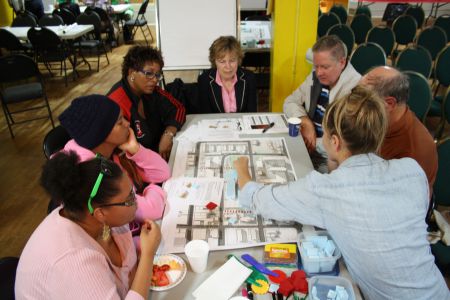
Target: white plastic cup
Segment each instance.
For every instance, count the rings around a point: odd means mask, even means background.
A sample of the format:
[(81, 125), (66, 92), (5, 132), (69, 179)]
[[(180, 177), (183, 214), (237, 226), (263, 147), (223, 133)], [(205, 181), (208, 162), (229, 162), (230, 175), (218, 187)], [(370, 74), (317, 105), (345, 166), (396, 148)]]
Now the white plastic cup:
[(205, 271), (207, 266), (208, 257), (210, 248), (207, 242), (203, 240), (192, 240), (186, 244), (184, 249), (192, 270), (196, 273), (201, 273)]
[(289, 135), (292, 137), (294, 137), (298, 136), (300, 128), (301, 120), (301, 119), (296, 117), (292, 117), (288, 119), (289, 131)]

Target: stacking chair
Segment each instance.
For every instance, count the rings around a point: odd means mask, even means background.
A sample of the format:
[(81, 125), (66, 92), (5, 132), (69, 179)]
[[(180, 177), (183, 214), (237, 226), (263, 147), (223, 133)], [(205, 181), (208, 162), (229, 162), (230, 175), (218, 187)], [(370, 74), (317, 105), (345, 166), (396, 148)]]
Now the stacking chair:
[(342, 24), (337, 24), (333, 26), (328, 30), (327, 35), (334, 35), (338, 36), (345, 45), (347, 49), (347, 56), (350, 56), (351, 52), (352, 52), (355, 41), (355, 37), (353, 32), (349, 25)]
[(446, 46), (447, 42), (447, 37), (445, 33), (441, 28), (436, 26), (432, 26), (424, 29), (419, 35), (417, 39), (417, 44), (426, 48), (430, 52), (432, 60), (435, 60), (438, 53)]
[(109, 61), (105, 45), (101, 37), (101, 20), (97, 13), (93, 11), (81, 14), (77, 18), (77, 23), (81, 25), (94, 25), (94, 31), (90, 32), (87, 39), (75, 43), (75, 46), (78, 47), (81, 51), (86, 50), (90, 50), (90, 51), (94, 50), (97, 55), (97, 72), (99, 71), (100, 59), (101, 54), (104, 54), (109, 66)]
[(433, 26), (437, 26), (444, 30), (447, 36), (447, 40), (450, 39), (450, 15), (448, 14), (444, 14), (446, 15), (442, 15), (437, 18), (434, 23)]
[(52, 68), (52, 63), (56, 62), (60, 64), (60, 74), (64, 73), (65, 84), (67, 87), (67, 69), (66, 60), (68, 59), (73, 64), (71, 58), (71, 51), (69, 47), (58, 37), (56, 33), (45, 27), (41, 28), (30, 28), (27, 35), (33, 46), (36, 52), (37, 61), (41, 61), (46, 67), (53, 77)]
[(56, 14), (52, 14), (50, 15), (46, 15), (42, 16), (38, 23), (40, 27), (49, 26), (56, 26), (63, 25), (64, 23), (63, 19), (58, 15)]
[(154, 39), (147, 21), (145, 17), (146, 10), (149, 2), (149, 0), (144, 0), (138, 12), (136, 19), (127, 21), (124, 25), (131, 29), (131, 40), (133, 40), (138, 29), (139, 28), (140, 28), (145, 40), (147, 47), (151, 45), (147, 39), (147, 35), (149, 34), (152, 42)]
[[(443, 101), (442, 105), (440, 108), (442, 112), (441, 121), (439, 125), (439, 127), (435, 136), (437, 139), (441, 139), (446, 127), (446, 123), (450, 124), (450, 87), (449, 87), (446, 92)], [(432, 107), (434, 103), (440, 104), (433, 100), (432, 105)]]
[(117, 40), (114, 36), (114, 28), (113, 23), (110, 17), (107, 12), (103, 9), (99, 7), (93, 7), (92, 10), (99, 16), (101, 21), (101, 25), (100, 32), (104, 34), (106, 34), (108, 40), (111, 44), (111, 52), (112, 50), (112, 41)]
[(28, 52), (32, 52), (32, 48), (31, 44), (22, 43), (16, 36), (7, 30), (2, 28), (0, 28), (0, 48), (4, 48), (8, 50), (9, 52), (13, 53)]
[(34, 18), (30, 15), (26, 13), (21, 13), (20, 15), (19, 13), (13, 21), (11, 26), (14, 27), (32, 27), (37, 26), (37, 22), (35, 18)]
[(71, 138), (69, 134), (66, 130), (65, 128), (60, 125), (59, 125), (54, 128), (53, 128), (48, 132), (44, 138), (43, 145), (43, 151), (46, 158), (49, 159), (55, 153), (59, 151), (64, 148), (65, 145)]
[[(448, 184), (448, 180), (450, 177), (450, 137), (449, 137), (437, 143), (438, 161), (438, 169), (435, 182), (433, 188), (434, 196), (434, 200), (435, 204), (445, 206), (450, 206), (450, 185)], [(450, 248), (440, 241), (435, 244), (431, 244), (431, 250), (435, 258), (436, 265), (441, 269), (441, 272), (448, 270), (450, 263)]]
[(360, 45), (354, 50), (350, 58), (350, 61), (353, 67), (362, 75), (364, 74), (372, 68), (378, 66), (382, 66), (386, 65), (386, 56), (383, 49), (378, 44), (369, 42)]
[(3, 300), (15, 300), (15, 293), (14, 291), (16, 272), (19, 260), (19, 258), (15, 257), (2, 257), (0, 260), (0, 292)]
[(325, 35), (326, 35), (327, 31), (333, 26), (337, 24), (340, 24), (340, 20), (338, 16), (334, 13), (330, 12), (321, 15), (318, 20), (318, 36), (319, 38)]
[(371, 18), (371, 12), (369, 6), (365, 5), (361, 5), (357, 7), (355, 14), (355, 16), (358, 15), (363, 14), (369, 17), (370, 20)]
[(405, 14), (408, 15), (412, 16), (416, 21), (417, 22), (417, 26), (419, 29), (423, 26), (425, 18), (425, 13), (422, 7), (418, 5), (414, 5), (416, 6), (410, 6), (406, 9)]
[(417, 22), (412, 16), (408, 15), (401, 15), (395, 19), (392, 26), (395, 36), (396, 45), (395, 50), (397, 50), (399, 45), (407, 46), (408, 44), (413, 42), (416, 35), (417, 27)]
[[(5, 117), (11, 137), (15, 138), (12, 129), (12, 125), (19, 124), (40, 119), (50, 119), (53, 128), (54, 126), (52, 115), (41, 75), (37, 66), (33, 59), (23, 54), (16, 54), (11, 56), (1, 57), (0, 60), (0, 82), (3, 86), (0, 95), (2, 106)], [(23, 119), (18, 121), (12, 116), (27, 111), (42, 109), (47, 108), (48, 116), (35, 116), (31, 119)], [(44, 104), (37, 106), (25, 106), (25, 102), (38, 99), (41, 98), (44, 100)], [(21, 108), (14, 111), (10, 110), (10, 105), (22, 103)], [(37, 81), (17, 84), (13, 84), (19, 81), (24, 81), (30, 79), (34, 79)]]
[(424, 122), (429, 109), (431, 104), (432, 96), (431, 88), (429, 84), (427, 79), (421, 74), (417, 72), (411, 71), (407, 71), (403, 72), (409, 77), (410, 86), (408, 102), (407, 103), (409, 107), (416, 115), (418, 119)]
[(445, 88), (449, 87), (450, 83), (450, 46), (447, 46), (437, 55), (434, 72), (434, 78), (435, 82), (433, 83), (435, 87), (434, 96), (433, 100), (429, 114), (431, 116), (442, 116), (442, 111), (441, 109), (443, 100), (442, 97), (437, 95), (441, 86), (445, 87)]
[(354, 17), (350, 25), (350, 26), (353, 31), (355, 38), (355, 43), (358, 45), (365, 42), (366, 40), (367, 34), (372, 27), (373, 27), (371, 19), (366, 15), (364, 14), (359, 14), (355, 16)]
[(378, 27), (374, 27), (370, 30), (369, 31), (367, 35), (366, 42), (372, 42), (377, 44), (382, 47), (387, 57), (389, 57), (391, 54), (395, 44), (395, 35), (391, 28), (384, 26), (376, 26)]
[(419, 73), (423, 75), (427, 79), (430, 77), (432, 69), (432, 58), (428, 50), (421, 46), (413, 46), (409, 46), (400, 52), (395, 61), (395, 66), (399, 69), (403, 71), (414, 71)]
[(347, 12), (346, 8), (341, 5), (333, 5), (330, 10), (330, 12), (334, 13), (339, 17), (341, 25), (342, 24), (346, 24), (348, 15), (347, 16)]
[(59, 8), (61, 9), (56, 9), (51, 13), (54, 14), (55, 14), (59, 16), (63, 19), (65, 25), (70, 25), (76, 22), (76, 18), (74, 13), (67, 8)]

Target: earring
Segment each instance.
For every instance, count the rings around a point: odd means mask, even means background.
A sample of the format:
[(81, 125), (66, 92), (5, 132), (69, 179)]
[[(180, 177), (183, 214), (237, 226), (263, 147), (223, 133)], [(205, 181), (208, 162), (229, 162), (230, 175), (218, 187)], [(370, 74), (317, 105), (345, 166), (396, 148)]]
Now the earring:
[(135, 79), (133, 75), (130, 79), (132, 80), (130, 81), (134, 81)]
[(103, 227), (102, 236), (103, 241), (107, 241), (110, 237), (110, 234), (111, 230), (109, 226), (104, 223)]

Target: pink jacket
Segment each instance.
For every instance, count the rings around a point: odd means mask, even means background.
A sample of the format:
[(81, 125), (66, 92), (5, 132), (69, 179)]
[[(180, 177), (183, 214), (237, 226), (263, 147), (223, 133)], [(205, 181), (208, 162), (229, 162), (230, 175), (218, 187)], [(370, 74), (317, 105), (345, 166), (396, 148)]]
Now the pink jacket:
[(102, 247), (77, 224), (70, 220), (60, 216), (61, 206), (51, 212), (42, 222), (33, 233), (27, 243), (21, 255), (17, 270), (15, 285), (15, 293), (16, 299), (108, 299), (144, 300), (141, 295), (130, 289), (131, 279), (136, 270), (137, 256), (128, 225), (112, 228), (111, 234), (119, 249), (122, 257), (122, 267), (116, 266), (112, 263)]
[[(142, 193), (136, 195), (138, 208), (137, 208), (135, 220), (140, 223), (145, 219), (149, 219), (153, 220), (160, 219), (164, 210), (166, 195), (165, 191), (159, 186), (154, 184), (162, 182), (166, 180), (171, 176), (169, 167), (166, 161), (158, 154), (153, 151), (146, 148), (141, 145), (138, 152), (132, 156), (127, 155), (127, 158), (135, 162), (138, 168), (138, 173), (145, 182), (149, 183)], [(70, 140), (65, 146), (63, 151), (75, 151), (80, 157), (81, 161), (85, 161), (95, 157), (95, 153), (88, 149), (82, 147), (75, 142), (75, 140)], [(113, 160), (120, 166), (119, 158), (115, 155), (113, 155)]]

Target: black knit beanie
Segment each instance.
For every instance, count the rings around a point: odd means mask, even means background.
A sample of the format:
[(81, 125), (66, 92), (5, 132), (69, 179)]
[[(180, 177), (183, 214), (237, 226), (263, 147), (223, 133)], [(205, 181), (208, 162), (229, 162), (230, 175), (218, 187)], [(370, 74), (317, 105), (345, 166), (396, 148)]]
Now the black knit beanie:
[(106, 96), (93, 94), (93, 95), (84, 96), (74, 99), (71, 104), (59, 117), (60, 123), (68, 132), (71, 137), (81, 146), (88, 149), (92, 149), (103, 143), (113, 128), (118, 119), (120, 112), (120, 106)]

